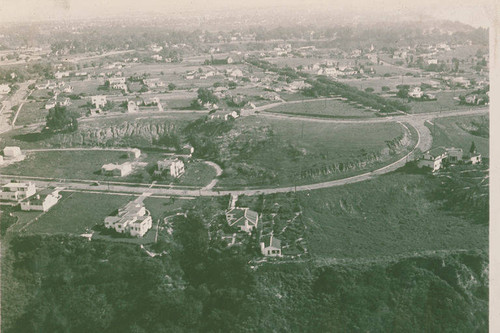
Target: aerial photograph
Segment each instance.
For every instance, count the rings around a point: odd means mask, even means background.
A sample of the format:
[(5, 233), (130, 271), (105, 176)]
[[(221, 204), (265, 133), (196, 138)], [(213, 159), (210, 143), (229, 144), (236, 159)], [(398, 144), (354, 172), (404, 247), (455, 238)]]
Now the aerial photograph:
[(1, 332), (117, 332), (493, 332), (490, 322), (490, 186), (490, 74), (491, 14), (497, 8), (485, 1), (437, 1), (254, 0), (238, 2), (227, 0), (188, 1), (158, 0), (0, 0), (0, 300)]

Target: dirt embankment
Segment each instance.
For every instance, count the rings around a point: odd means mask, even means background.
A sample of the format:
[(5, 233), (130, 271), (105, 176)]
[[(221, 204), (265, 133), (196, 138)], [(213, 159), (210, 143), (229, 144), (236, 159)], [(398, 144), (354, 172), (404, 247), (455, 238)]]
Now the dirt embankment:
[(175, 141), (173, 137), (177, 137), (180, 132), (179, 126), (170, 121), (162, 121), (160, 122), (124, 122), (120, 124), (104, 127), (93, 127), (87, 126), (80, 128), (76, 133), (55, 135), (51, 140), (51, 145), (69, 147), (76, 146), (127, 146), (131, 145), (138, 146), (148, 146), (160, 143), (168, 145), (170, 141)]

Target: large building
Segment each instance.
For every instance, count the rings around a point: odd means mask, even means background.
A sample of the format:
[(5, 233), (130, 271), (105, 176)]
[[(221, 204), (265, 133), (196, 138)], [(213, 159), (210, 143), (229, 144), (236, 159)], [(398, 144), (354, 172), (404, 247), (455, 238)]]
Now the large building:
[(177, 178), (181, 176), (185, 171), (183, 162), (177, 158), (173, 159), (165, 159), (157, 162), (157, 166), (158, 170), (154, 172), (157, 174), (162, 175), (163, 175), (165, 171), (169, 170), (169, 175), (172, 177)]
[(232, 208), (226, 212), (226, 219), (230, 227), (238, 228), (239, 230), (244, 232), (251, 233), (253, 229), (257, 228), (258, 220), (258, 213), (247, 208)]
[(105, 95), (99, 95), (95, 96), (92, 96), (91, 98), (91, 102), (96, 108), (100, 108), (104, 107), (107, 103), (107, 99)]
[(132, 166), (130, 162), (126, 162), (122, 164), (115, 164), (111, 163), (103, 165), (101, 169), (101, 173), (102, 175), (123, 177), (129, 175), (132, 171)]
[(49, 188), (37, 192), (33, 195), (21, 201), (20, 205), (22, 210), (27, 211), (41, 211), (45, 212), (55, 205), (61, 199), (61, 195), (59, 193), (59, 189)]
[(15, 146), (8, 146), (3, 149), (4, 158), (5, 157), (10, 158), (14, 158), (22, 155), (21, 149), (19, 147)]
[(127, 233), (135, 237), (143, 237), (152, 226), (152, 219), (149, 212), (145, 208), (143, 201), (146, 196), (143, 195), (119, 208), (116, 214), (106, 217), (104, 221), (105, 228), (112, 229), (119, 233)]
[(3, 186), (2, 187), (0, 193), (0, 200), (13, 201), (18, 201), (30, 197), (36, 193), (36, 189), (35, 184), (30, 182), (26, 183), (9, 183)]

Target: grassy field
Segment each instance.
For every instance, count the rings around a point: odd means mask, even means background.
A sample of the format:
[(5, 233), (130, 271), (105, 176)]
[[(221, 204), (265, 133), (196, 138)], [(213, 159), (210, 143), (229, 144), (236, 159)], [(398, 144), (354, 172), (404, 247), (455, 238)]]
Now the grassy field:
[(474, 249), (478, 248), (487, 249), (488, 243), (488, 227), (476, 224), (471, 220), (442, 209), (440, 203), (430, 199), (432, 190), (439, 185), (439, 180), (427, 175), (404, 174), (400, 171), (368, 181), (336, 188), (300, 193), (300, 200), (307, 229), (306, 239), (309, 245), (311, 254), (319, 257), (356, 258), (394, 255), (433, 250)]
[(453, 98), (457, 97), (462, 94), (466, 94), (463, 91), (459, 92), (447, 91), (445, 92), (435, 93), (437, 100), (433, 101), (428, 101), (422, 102), (418, 101), (411, 101), (408, 103), (411, 108), (410, 113), (422, 113), (447, 111), (452, 110), (461, 110), (475, 108), (467, 105), (460, 105), (458, 101)]
[[(116, 209), (130, 201), (135, 199), (135, 196), (69, 192), (62, 192), (63, 197), (59, 203), (46, 213), (43, 214), (31, 212), (16, 212), (17, 215), (24, 220), (18, 223), (24, 227), (19, 228), (28, 233), (38, 233), (57, 234), (61, 233), (78, 234), (84, 233), (88, 231), (97, 224), (102, 224), (105, 217), (112, 213)], [(178, 211), (187, 200), (177, 199), (173, 200), (167, 199), (150, 197), (145, 199), (144, 203), (146, 208), (150, 211), (154, 224), (164, 216), (169, 215)], [(37, 220), (32, 219), (38, 215), (39, 216)]]
[(427, 123), (428, 128), (431, 130), (433, 138), (433, 147), (439, 147), (441, 146), (462, 148), (464, 152), (468, 152), (473, 140), (478, 152), (482, 154), (485, 158), (489, 156), (489, 138), (484, 136), (483, 137), (471, 134), (470, 132), (465, 129), (474, 124), (479, 124), (488, 127), (488, 116), (472, 116), (466, 117), (463, 116), (459, 117), (449, 117), (440, 119), (436, 119), (432, 122), (435, 126)]
[(35, 102), (33, 101), (31, 102), (24, 103), (23, 107), (19, 113), (16, 121), (16, 125), (26, 125), (34, 123), (44, 122), (46, 117), (49, 111), (45, 109), (45, 102)]
[(14, 175), (18, 175), (64, 179), (105, 179), (99, 173), (103, 164), (110, 163), (123, 163), (127, 161), (132, 161), (133, 159), (128, 157), (124, 158), (125, 152), (107, 151), (49, 151), (47, 152), (36, 152), (28, 153), (26, 159), (20, 162), (8, 165), (0, 169), (3, 174)]
[(289, 114), (322, 116), (336, 118), (366, 118), (375, 117), (375, 113), (364, 109), (358, 108), (345, 102), (337, 100), (332, 100), (314, 101), (315, 100), (301, 103), (297, 103), (282, 105), (266, 110), (272, 112), (277, 112)]
[[(272, 184), (277, 185), (285, 185), (302, 184), (342, 178), (379, 167), (398, 158), (403, 152), (395, 154), (390, 154), (386, 141), (392, 140), (404, 133), (403, 128), (396, 123), (356, 124), (342, 124), (307, 122), (303, 122), (295, 120), (255, 118), (248, 117), (240, 120), (240, 124), (248, 133), (233, 139), (235, 145), (245, 145), (244, 143), (265, 140), (249, 152), (247, 147), (230, 160), (240, 164), (229, 169), (244, 170), (250, 170), (245, 177), (241, 174), (234, 175), (226, 169), (217, 186), (221, 188), (233, 188), (237, 186), (256, 186), (269, 185), (266, 177), (273, 179)], [(355, 167), (325, 174), (323, 170), (335, 164), (343, 164), (368, 160), (367, 164), (361, 167)], [(369, 160), (372, 154), (378, 154), (377, 160)], [(272, 133), (268, 139), (263, 138), (267, 131)], [(252, 139), (246, 136), (257, 136)]]

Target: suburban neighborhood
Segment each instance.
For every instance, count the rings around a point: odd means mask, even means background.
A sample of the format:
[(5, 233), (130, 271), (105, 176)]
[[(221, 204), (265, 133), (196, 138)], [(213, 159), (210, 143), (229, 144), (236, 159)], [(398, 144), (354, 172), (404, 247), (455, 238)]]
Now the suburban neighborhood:
[(0, 144), (1, 328), (6, 332), (483, 332), (489, 331), (490, 153), (490, 27), (450, 16), (452, 12), (477, 9), (476, 5), (436, 3), (431, 15), (423, 4), (374, 4), (362, 10), (318, 1), (284, 4), (257, 2), (239, 4), (226, 1), (153, 4), (150, 0), (139, 3), (70, 3), (27, 0), (41, 13), (48, 12), (46, 19), (13, 20), (28, 13), (12, 11), (11, 20), (0, 23)]

